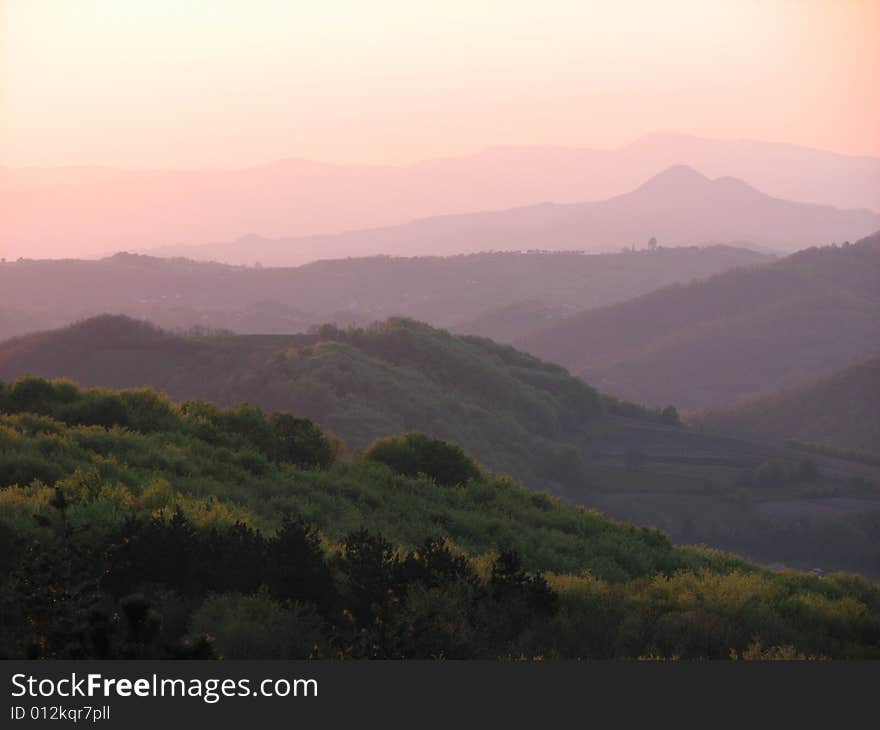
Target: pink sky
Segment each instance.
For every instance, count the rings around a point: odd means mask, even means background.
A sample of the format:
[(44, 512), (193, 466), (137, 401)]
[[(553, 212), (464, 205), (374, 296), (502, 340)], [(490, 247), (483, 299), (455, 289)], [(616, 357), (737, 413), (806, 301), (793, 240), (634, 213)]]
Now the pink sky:
[(713, 0), (588, 1), (446, 0), (439, 2), (363, 0), (308, 2), (152, 0), (0, 0), (0, 164), (12, 166), (91, 164), (132, 167), (239, 167), (290, 156), (334, 162), (398, 163), (464, 153), (492, 145), (618, 146), (651, 131), (670, 130), (720, 138), (753, 138), (806, 145), (851, 154), (880, 155), (880, 0)]

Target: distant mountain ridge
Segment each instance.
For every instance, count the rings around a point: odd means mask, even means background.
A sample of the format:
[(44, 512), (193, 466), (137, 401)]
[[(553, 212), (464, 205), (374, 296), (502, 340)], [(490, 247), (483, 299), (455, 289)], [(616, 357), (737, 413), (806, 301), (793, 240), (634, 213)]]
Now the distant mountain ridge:
[(518, 347), (550, 361), (559, 362), (607, 392), (635, 401), (658, 404), (673, 403), (686, 410), (700, 410), (778, 390), (819, 376), (880, 352), (880, 232), (852, 245), (805, 250), (765, 266), (729, 271), (686, 286), (671, 286), (632, 300), (571, 316), (513, 342)]
[(167, 328), (186, 329), (195, 326), (246, 333), (295, 333), (326, 322), (364, 324), (394, 316), (405, 316), (448, 327), (526, 298), (539, 299), (547, 305), (573, 312), (631, 297), (673, 282), (685, 282), (733, 268), (767, 263), (771, 258), (739, 247), (661, 249), (628, 254), (588, 255), (568, 253), (488, 254), (454, 257), (391, 258), (387, 257), (325, 261), (294, 268), (244, 268), (179, 259), (162, 259), (124, 253), (96, 261), (28, 261), (0, 263), (0, 338), (59, 326), (109, 311), (147, 319)]
[[(548, 201), (560, 204), (602, 200), (627, 192), (671, 165), (685, 164), (712, 178), (734, 176), (775, 197), (842, 208), (868, 208), (880, 212), (880, 158), (849, 156), (789, 145), (743, 140), (713, 140), (678, 134), (654, 134), (617, 149), (530, 147), (499, 147), (468, 155), (405, 166), (336, 165), (289, 159), (238, 170), (123, 170), (94, 167), (0, 169), (0, 203), (4, 210), (0, 256), (103, 255), (121, 249), (145, 251), (159, 247), (208, 244), (253, 234), (268, 238), (288, 238), (394, 225), (429, 216), (506, 209)], [(321, 258), (343, 254), (325, 251)], [(305, 257), (286, 263), (305, 263)], [(235, 260), (253, 264), (254, 258)]]
[(769, 197), (739, 179), (724, 177), (713, 180), (687, 166), (676, 165), (657, 174), (631, 192), (596, 202), (574, 203), (545, 203), (502, 210), (428, 217), (397, 226), (350, 231), (337, 234), (275, 240), (253, 237), (221, 244), (164, 248), (158, 251), (166, 255), (186, 255), (197, 259), (282, 265), (328, 256), (399, 255), (453, 255), (489, 250), (507, 251), (537, 249), (606, 252), (644, 245), (653, 237), (663, 245), (679, 246), (742, 241), (778, 251), (791, 251), (834, 241), (855, 240), (880, 228), (880, 214), (864, 209), (841, 210), (827, 206), (800, 203)]

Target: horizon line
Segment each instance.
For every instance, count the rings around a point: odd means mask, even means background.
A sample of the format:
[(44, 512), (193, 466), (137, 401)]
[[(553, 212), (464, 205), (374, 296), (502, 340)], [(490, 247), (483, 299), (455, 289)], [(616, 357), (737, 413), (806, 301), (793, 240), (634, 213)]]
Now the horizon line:
[(101, 170), (119, 172), (235, 172), (258, 169), (288, 163), (307, 164), (329, 168), (370, 168), (404, 170), (434, 163), (471, 158), (493, 151), (504, 150), (556, 150), (561, 151), (609, 153), (620, 152), (653, 138), (677, 138), (725, 144), (754, 144), (795, 149), (826, 154), (851, 159), (880, 160), (880, 154), (856, 154), (796, 143), (744, 137), (715, 137), (670, 130), (658, 130), (640, 135), (628, 142), (612, 146), (533, 144), (529, 143), (496, 145), (488, 144), (455, 154), (432, 157), (422, 157), (399, 163), (372, 161), (350, 162), (333, 161), (301, 156), (285, 156), (239, 165), (206, 165), (146, 167), (97, 163), (30, 164), (16, 165), (0, 161), (0, 170), (22, 171)]

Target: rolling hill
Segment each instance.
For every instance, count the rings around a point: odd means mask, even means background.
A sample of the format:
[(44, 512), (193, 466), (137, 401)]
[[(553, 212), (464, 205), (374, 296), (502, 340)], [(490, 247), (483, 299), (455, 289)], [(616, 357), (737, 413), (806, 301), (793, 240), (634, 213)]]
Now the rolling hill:
[(195, 326), (245, 333), (296, 333), (323, 322), (368, 323), (394, 316), (407, 316), (446, 327), (524, 298), (535, 298), (570, 312), (619, 301), (673, 282), (685, 282), (733, 268), (767, 262), (772, 258), (743, 248), (719, 246), (703, 248), (681, 248), (603, 255), (532, 253), (500, 253), (453, 257), (394, 258), (386, 257), (324, 261), (296, 268), (262, 269), (124, 254), (97, 260), (28, 260), (0, 263), (0, 339), (41, 329), (50, 329), (108, 311), (148, 319), (166, 328), (185, 329)]
[(833, 447), (841, 451), (867, 452), (880, 459), (880, 359), (875, 358), (856, 364), (816, 380), (760, 398), (697, 414), (690, 420), (695, 426), (716, 432), (781, 443), (790, 440)]
[(294, 335), (181, 337), (123, 317), (100, 317), (60, 330), (14, 339), (0, 345), (0, 379), (12, 379), (25, 373), (50, 377), (66, 377), (85, 385), (119, 388), (147, 385), (159, 388), (177, 400), (202, 398), (228, 407), (244, 400), (262, 407), (302, 414), (343, 437), (352, 448), (361, 448), (387, 434), (418, 430), (459, 442), (469, 442), (473, 453), (493, 468), (508, 471), (534, 483), (561, 480), (567, 458), (576, 475), (581, 444), (587, 440), (587, 426), (603, 413), (599, 395), (586, 384), (567, 375), (562, 369), (486, 340), (461, 338), (408, 320), (392, 320), (365, 331), (348, 332), (329, 326), (316, 335)]
[(804, 567), (845, 568), (880, 576), (880, 554), (871, 515), (880, 510), (876, 468), (823, 455), (805, 455), (798, 450), (716, 435), (684, 427), (660, 413), (606, 397), (560, 368), (480, 337), (457, 336), (411, 320), (396, 319), (361, 330), (341, 330), (328, 325), (309, 335), (178, 336), (126, 318), (109, 316), (93, 319), (61, 330), (22, 337), (0, 344), (0, 379), (11, 380), (25, 374), (69, 378), (84, 385), (118, 388), (149, 385), (167, 392), (174, 400), (203, 399), (228, 407), (243, 402), (308, 418), (343, 438), (354, 452), (389, 434), (418, 431), (462, 445), (491, 470), (510, 473), (530, 487), (554, 493), (568, 502), (598, 508), (617, 518), (660, 527), (677, 540), (701, 542), (741, 552), (755, 559)]
[[(289, 159), (243, 169), (183, 170), (127, 170), (91, 167), (0, 169), (0, 202), (5, 214), (0, 224), (0, 255), (45, 257), (101, 255), (122, 249), (141, 251), (162, 247), (161, 255), (202, 257), (197, 245), (228, 241), (254, 233), (270, 238), (297, 237), (392, 225), (436, 215), (506, 209), (547, 201), (566, 203), (601, 200), (623, 194), (672, 165), (685, 164), (711, 177), (736, 177), (775, 197), (842, 208), (869, 208), (880, 212), (880, 158), (846, 156), (802, 147), (745, 140), (712, 140), (677, 134), (653, 134), (614, 150), (549, 147), (497, 147), (457, 158), (433, 160), (406, 166), (345, 166)], [(252, 264), (257, 258), (241, 245), (230, 262)], [(288, 251), (287, 264), (304, 264), (309, 257)], [(318, 258), (342, 255), (324, 250)], [(215, 255), (205, 248), (204, 258)], [(547, 240), (541, 249), (555, 245)], [(620, 241), (615, 248), (632, 242)]]
[(789, 387), (878, 353), (880, 338), (880, 233), (853, 244), (807, 250), (762, 267), (731, 271), (684, 286), (667, 287), (634, 300), (578, 314), (515, 341), (516, 346), (539, 357), (560, 363), (605, 391), (630, 400), (660, 405), (671, 402), (686, 410), (705, 409)]
[(537, 249), (607, 252), (643, 245), (655, 237), (661, 244), (673, 246), (744, 242), (756, 247), (788, 252), (833, 241), (855, 240), (880, 228), (880, 214), (866, 209), (841, 209), (774, 198), (733, 177), (711, 179), (686, 166), (675, 166), (662, 171), (632, 191), (602, 201), (564, 204), (546, 203), (502, 210), (429, 217), (400, 225), (297, 238), (272, 239), (251, 237), (222, 244), (165, 249), (162, 253), (207, 260), (284, 265), (318, 258), (386, 254), (401, 256), (450, 255), (489, 250), (503, 251)]
[[(477, 470), (461, 448), (425, 437), (408, 439), (424, 470), (412, 476), (387, 448), (401, 440), (386, 440), (382, 458), (374, 450), (350, 461), (340, 460), (330, 438), (308, 421), (243, 405), (229, 411), (198, 400), (175, 405), (153, 390), (83, 391), (66, 382), (25, 378), (0, 385), (0, 592), (0, 655), (4, 658), (246, 659), (561, 658), (732, 658), (877, 658), (880, 591), (866, 579), (846, 574), (777, 573), (728, 554), (697, 547), (676, 547), (659, 531), (616, 522)], [(452, 484), (439, 478), (457, 465), (468, 466), (467, 477)]]

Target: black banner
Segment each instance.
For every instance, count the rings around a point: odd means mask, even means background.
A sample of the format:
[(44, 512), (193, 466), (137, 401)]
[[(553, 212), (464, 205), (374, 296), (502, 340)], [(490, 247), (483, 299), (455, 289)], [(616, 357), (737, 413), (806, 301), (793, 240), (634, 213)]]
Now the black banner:
[(772, 720), (788, 726), (795, 721), (839, 723), (872, 711), (880, 681), (880, 664), (844, 662), (720, 662), (714, 663), (602, 662), (276, 662), (70, 661), (36, 662), (10, 661), (2, 663), (5, 702), (0, 726), (25, 729), (34, 726), (85, 725), (103, 728), (250, 727), (267, 728), (297, 725), (337, 728), (346, 724), (390, 727), (449, 726), (523, 727), (585, 726), (593, 723), (690, 722), (704, 726), (741, 722), (758, 727)]

